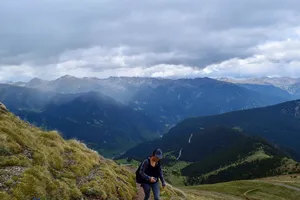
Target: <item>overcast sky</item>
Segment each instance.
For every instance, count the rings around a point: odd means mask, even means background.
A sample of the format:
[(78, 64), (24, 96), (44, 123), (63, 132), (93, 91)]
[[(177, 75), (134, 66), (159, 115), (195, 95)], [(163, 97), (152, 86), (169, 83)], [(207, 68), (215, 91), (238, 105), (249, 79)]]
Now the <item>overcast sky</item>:
[(294, 0), (86, 0), (82, 1), (66, 0), (2, 0), (0, 4), (0, 81), (15, 80), (27, 80), (33, 77), (52, 79), (68, 74), (80, 77), (87, 76), (101, 77), (120, 76), (176, 77), (238, 77), (285, 76), (300, 77), (300, 0)]

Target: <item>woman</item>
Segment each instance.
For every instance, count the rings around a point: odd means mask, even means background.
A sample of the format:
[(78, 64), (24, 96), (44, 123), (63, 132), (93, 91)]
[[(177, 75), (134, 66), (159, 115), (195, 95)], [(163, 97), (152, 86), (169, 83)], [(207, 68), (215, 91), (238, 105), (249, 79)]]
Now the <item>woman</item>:
[(145, 159), (141, 165), (139, 171), (140, 176), (143, 180), (141, 184), (143, 188), (145, 195), (145, 196), (144, 200), (148, 200), (150, 196), (151, 189), (152, 189), (154, 196), (154, 200), (159, 200), (160, 198), (160, 187), (158, 178), (159, 179), (160, 179), (162, 183), (162, 187), (165, 188), (165, 182), (162, 171), (160, 161), (162, 158), (162, 152), (160, 149), (156, 149), (149, 158)]

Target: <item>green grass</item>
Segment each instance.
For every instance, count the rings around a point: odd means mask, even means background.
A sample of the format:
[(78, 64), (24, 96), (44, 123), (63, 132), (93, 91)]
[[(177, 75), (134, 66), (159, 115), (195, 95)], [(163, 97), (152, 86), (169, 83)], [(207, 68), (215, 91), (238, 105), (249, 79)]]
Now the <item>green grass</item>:
[(256, 160), (259, 160), (271, 158), (272, 157), (268, 155), (263, 151), (265, 150), (258, 150), (249, 156), (236, 162), (220, 168), (216, 170), (215, 170), (203, 175), (204, 179), (205, 177), (209, 177), (211, 175), (215, 175), (222, 171), (226, 171), (229, 167), (233, 167), (237, 166), (246, 162), (252, 162)]
[(82, 143), (75, 140), (65, 140), (55, 131), (44, 131), (33, 126), (21, 120), (9, 113), (0, 113), (0, 183), (4, 185), (5, 191), (0, 188), (0, 199), (31, 199), (35, 196), (44, 199), (72, 199), (89, 198), (112, 199), (124, 199), (133, 198), (136, 194), (134, 175), (123, 167), (119, 166), (113, 161), (105, 159), (96, 152), (88, 148)]
[(122, 166), (124, 165), (127, 166), (131, 166), (132, 168), (136, 168), (137, 170), (138, 166), (139, 168), (140, 162), (133, 159), (129, 161), (126, 159), (118, 159), (120, 160), (115, 160), (116, 163)]
[(290, 183), (286, 182), (288, 183), (283, 183), (287, 185), (288, 185), (299, 188), (300, 190), (300, 182), (296, 182)]
[(245, 161), (246, 162), (251, 162), (257, 160), (267, 159), (271, 157), (272, 156), (267, 155), (263, 149), (259, 150), (255, 152), (251, 155), (246, 158)]
[(189, 163), (188, 162), (180, 161), (175, 161), (171, 163), (167, 166), (164, 166), (164, 170), (166, 175), (165, 175), (167, 180), (173, 185), (176, 186), (183, 186), (185, 181), (185, 177), (183, 176), (181, 176), (181, 170), (185, 167), (189, 165)]
[[(182, 161), (178, 161), (174, 160), (167, 166), (164, 167), (166, 172), (166, 177), (167, 179), (172, 185), (177, 186), (183, 186), (185, 182), (186, 179), (187, 178), (181, 175), (181, 170), (189, 165), (190, 163)], [(226, 170), (230, 167), (236, 166), (243, 163), (247, 162), (251, 162), (255, 160), (258, 160), (267, 159), (271, 157), (265, 153), (264, 150), (258, 150), (249, 156), (245, 158), (241, 159), (236, 162), (218, 169), (202, 175), (204, 177), (202, 178), (208, 177), (211, 175), (215, 175), (222, 171)], [(169, 157), (170, 159), (170, 154), (168, 154)]]
[[(284, 186), (285, 185), (291, 185), (295, 187), (300, 187), (300, 179), (293, 179), (288, 176), (281, 176), (280, 178), (274, 177), (266, 179), (262, 179), (251, 181), (236, 181), (216, 184), (206, 185), (192, 186), (183, 188), (184, 192), (205, 196), (216, 196), (218, 193), (220, 197), (222, 196), (229, 195), (234, 197), (247, 198), (250, 200), (256, 200), (260, 199), (269, 200), (287, 200), (300, 199), (300, 192), (294, 189), (288, 188)], [(275, 185), (279, 183), (284, 184), (284, 185)]]

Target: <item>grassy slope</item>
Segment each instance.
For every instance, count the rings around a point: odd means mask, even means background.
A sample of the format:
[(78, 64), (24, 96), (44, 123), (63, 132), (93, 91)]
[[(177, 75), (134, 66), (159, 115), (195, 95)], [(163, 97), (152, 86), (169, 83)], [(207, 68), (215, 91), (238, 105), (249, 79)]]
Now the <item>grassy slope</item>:
[[(2, 114), (0, 116), (0, 182), (2, 186), (0, 189), (0, 199), (29, 199), (36, 196), (42, 199), (77, 199), (81, 197), (89, 198), (96, 197), (100, 198), (123, 199), (135, 196), (135, 186), (134, 177), (128, 173), (128, 171), (120, 167), (113, 162), (105, 159), (93, 151), (89, 149), (83, 144), (75, 140), (64, 141), (57, 132), (53, 131), (49, 132), (45, 132), (22, 121), (10, 113)], [(123, 190), (117, 189), (116, 185)]]
[[(124, 167), (118, 165), (111, 160), (105, 159), (96, 152), (88, 148), (82, 143), (76, 140), (65, 140), (55, 131), (46, 132), (27, 123), (0, 108), (0, 200), (31, 199), (35, 197), (42, 199), (106, 199), (132, 199), (136, 197), (137, 193), (134, 174)], [(166, 190), (162, 191), (162, 199), (192, 199), (181, 191), (170, 186)]]
[[(255, 180), (251, 181), (235, 181), (231, 182), (208, 185), (204, 185), (188, 187), (184, 188), (184, 191), (197, 195), (200, 195), (204, 197), (210, 197), (213, 199), (221, 199), (221, 197), (228, 197), (228, 199), (235, 199), (233, 198), (242, 199), (255, 200), (259, 199), (270, 200), (293, 200), (300, 199), (300, 174), (296, 175), (288, 176), (288, 175)], [(289, 185), (292, 185), (292, 188), (289, 188)]]
[[(219, 169), (206, 173), (202, 174), (199, 178), (205, 183), (210, 183), (210, 179), (212, 178), (211, 183), (214, 183), (212, 176), (216, 176), (220, 175), (223, 176), (227, 174), (231, 174), (233, 179), (234, 176), (236, 178), (232, 180), (250, 179), (253, 177), (261, 177), (280, 174), (295, 173), (300, 172), (300, 164), (291, 159), (285, 158), (275, 158), (271, 156), (266, 154), (263, 150), (258, 150), (258, 151), (253, 153), (253, 154), (246, 157), (233, 163), (219, 168)], [(229, 179), (224, 178), (224, 182), (229, 181)], [(273, 168), (268, 169), (269, 166), (273, 166)], [(249, 168), (246, 166), (251, 166), (255, 166)], [(216, 182), (222, 182), (221, 180)], [(257, 168), (256, 170), (253, 168)], [(197, 181), (200, 182), (202, 181)]]
[(263, 107), (253, 109), (230, 112), (224, 114), (200, 117), (188, 118), (178, 124), (168, 132), (171, 134), (189, 134), (197, 131), (201, 127), (206, 129), (217, 126), (224, 126), (229, 128), (238, 127), (248, 134), (252, 135), (256, 135), (264, 138), (275, 144), (292, 149), (300, 154), (300, 146), (298, 142), (300, 138), (299, 132), (300, 128), (299, 119), (299, 113), (295, 111), (299, 105), (300, 101), (291, 101), (279, 104), (273, 106)]
[(183, 176), (181, 176), (181, 169), (182, 169), (190, 164), (187, 162), (181, 161), (177, 161), (170, 165), (165, 167), (165, 169), (166, 179), (171, 183), (176, 186), (180, 186), (184, 185), (185, 179), (185, 177)]

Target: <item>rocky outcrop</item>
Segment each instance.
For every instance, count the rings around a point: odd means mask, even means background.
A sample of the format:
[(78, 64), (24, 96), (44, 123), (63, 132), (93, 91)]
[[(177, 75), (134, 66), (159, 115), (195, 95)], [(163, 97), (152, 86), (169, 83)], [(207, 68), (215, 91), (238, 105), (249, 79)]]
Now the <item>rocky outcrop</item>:
[(0, 102), (0, 112), (4, 113), (8, 112), (8, 111), (5, 105), (4, 104)]

